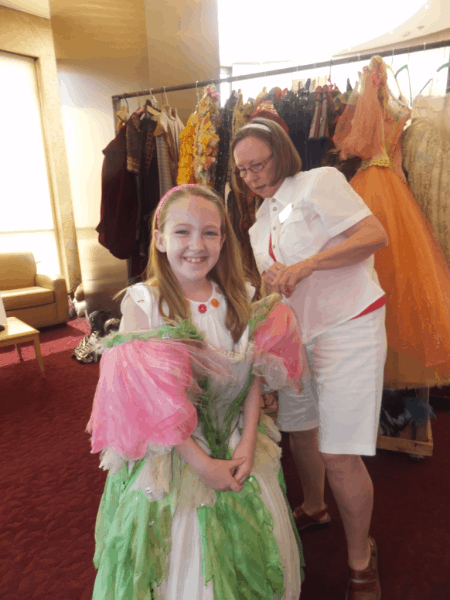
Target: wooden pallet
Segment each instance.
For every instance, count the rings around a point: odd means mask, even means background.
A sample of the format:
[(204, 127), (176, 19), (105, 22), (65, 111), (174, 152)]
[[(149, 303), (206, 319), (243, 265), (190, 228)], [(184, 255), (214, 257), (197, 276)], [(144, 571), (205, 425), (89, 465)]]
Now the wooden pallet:
[[(377, 448), (393, 451), (406, 453), (412, 455), (425, 457), (426, 456), (432, 456), (433, 452), (433, 442), (431, 424), (430, 419), (426, 424), (418, 425), (411, 423), (400, 433), (398, 437), (390, 437), (379, 434), (377, 441)], [(429, 401), (429, 388), (416, 389), (416, 396)]]

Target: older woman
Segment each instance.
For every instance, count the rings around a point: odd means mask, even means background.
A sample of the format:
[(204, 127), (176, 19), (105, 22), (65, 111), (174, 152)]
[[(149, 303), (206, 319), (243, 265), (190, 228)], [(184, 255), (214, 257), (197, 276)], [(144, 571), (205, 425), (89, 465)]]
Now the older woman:
[(375, 455), (386, 355), (386, 345), (384, 295), (373, 267), (373, 253), (387, 244), (386, 232), (339, 171), (327, 167), (301, 172), (301, 160), (287, 134), (273, 121), (257, 118), (239, 130), (232, 141), (232, 150), (240, 175), (253, 193), (264, 199), (250, 232), (253, 251), (267, 289), (281, 293), (297, 315), (311, 367), (311, 374), (301, 394), (280, 393), (278, 418), (280, 429), (290, 433), (290, 443), (304, 492), (303, 506), (295, 508), (294, 515), (300, 531), (323, 527), (331, 521), (324, 500), (325, 471), (342, 519), (346, 534), (350, 572), (346, 600), (378, 600), (380, 596), (376, 542), (369, 534), (373, 503), (373, 485), (360, 455)]

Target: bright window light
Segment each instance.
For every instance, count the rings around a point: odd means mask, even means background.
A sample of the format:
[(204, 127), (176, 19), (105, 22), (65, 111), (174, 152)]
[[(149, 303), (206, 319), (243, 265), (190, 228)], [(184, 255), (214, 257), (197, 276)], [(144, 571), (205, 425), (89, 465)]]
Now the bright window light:
[(375, 3), (367, 4), (358, 0), (346, 0), (340, 3), (333, 0), (323, 0), (320, 4), (300, 2), (294, 3), (290, 0), (280, 0), (276, 2), (261, 0), (257, 3), (234, 0), (218, 0), (219, 18), (219, 46), (221, 66), (230, 66), (236, 63), (253, 63), (292, 61), (301, 64), (328, 59), (335, 53), (369, 41), (387, 33), (405, 23), (427, 3), (423, 0), (411, 0), (407, 3), (388, 0), (379, 0)]
[(0, 113), (3, 117), (0, 150), (1, 175), (0, 180), (1, 217), (0, 222), (0, 252), (32, 251), (38, 264), (38, 272), (60, 272), (54, 229), (48, 172), (40, 109), (40, 103), (34, 59), (11, 54), (0, 51), (0, 79), (3, 89), (12, 91), (0, 95)]

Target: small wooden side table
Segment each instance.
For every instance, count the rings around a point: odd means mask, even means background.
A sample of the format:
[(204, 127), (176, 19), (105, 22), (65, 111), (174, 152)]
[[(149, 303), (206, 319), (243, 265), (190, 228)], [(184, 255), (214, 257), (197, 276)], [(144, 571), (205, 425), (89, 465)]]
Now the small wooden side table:
[(7, 317), (7, 325), (5, 326), (5, 330), (0, 332), (0, 347), (11, 345), (14, 345), (19, 355), (20, 360), (23, 360), (19, 344), (32, 340), (34, 344), (36, 358), (40, 368), (43, 379), (46, 377), (41, 353), (39, 337), (39, 331), (21, 321), (21, 320), (15, 317)]

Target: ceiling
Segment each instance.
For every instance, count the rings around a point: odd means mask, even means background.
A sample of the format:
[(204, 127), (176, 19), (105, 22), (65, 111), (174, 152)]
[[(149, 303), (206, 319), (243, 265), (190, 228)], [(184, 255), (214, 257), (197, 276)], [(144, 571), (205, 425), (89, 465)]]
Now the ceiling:
[(363, 44), (347, 49), (335, 54), (335, 56), (350, 56), (356, 53), (367, 53), (385, 50), (391, 50), (395, 48), (406, 48), (417, 45), (429, 43), (436, 41), (450, 40), (450, 3), (446, 0), (428, 0), (426, 4), (413, 16), (400, 26), (386, 34)]
[(81, 60), (101, 58), (118, 59), (135, 57), (136, 59), (147, 54), (147, 42), (144, 0), (82, 0), (78, 2), (71, 0), (0, 0), (0, 5), (48, 19), (51, 18), (55, 41), (55, 47), (57, 59)]
[(76, 3), (72, 0), (52, 0), (51, 13), (57, 59), (85, 60), (106, 58), (111, 59), (137, 58), (147, 54), (147, 45), (145, 8), (143, 0), (82, 0)]

